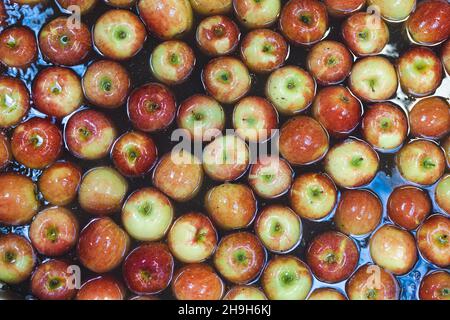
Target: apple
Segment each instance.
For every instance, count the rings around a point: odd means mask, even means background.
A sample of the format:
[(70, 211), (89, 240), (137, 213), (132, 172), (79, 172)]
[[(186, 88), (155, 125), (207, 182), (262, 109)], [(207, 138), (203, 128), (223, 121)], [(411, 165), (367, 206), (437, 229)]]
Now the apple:
[(431, 141), (418, 139), (420, 140), (413, 140), (403, 147), (397, 154), (396, 159), (397, 167), (403, 178), (411, 182), (422, 185), (430, 185), (435, 183), (444, 173), (446, 165), (446, 160), (443, 150), (438, 145)]
[(86, 97), (90, 102), (96, 106), (109, 109), (113, 109), (118, 108), (125, 104), (129, 92), (131, 87), (131, 82), (129, 73), (123, 66), (116, 62), (108, 60), (98, 60), (87, 67), (82, 79), (82, 86)]
[(351, 93), (345, 86), (330, 86), (324, 88), (319, 91), (314, 101), (312, 109), (312, 113), (315, 119), (323, 125), (329, 134), (335, 137), (342, 137), (348, 135), (355, 130), (361, 121), (361, 116), (363, 112), (361, 102), (351, 94)]
[(329, 149), (329, 137), (326, 131), (321, 124), (312, 118), (307, 116), (297, 116), (287, 121), (282, 127), (280, 131), (279, 142), (279, 147), (281, 155), (292, 165), (307, 165), (317, 162), (323, 158)]
[(66, 253), (75, 246), (78, 239), (79, 231), (79, 224), (77, 218), (70, 210), (63, 207), (50, 207), (38, 213), (32, 222), (29, 229), (29, 237), (35, 249), (41, 254), (47, 256), (60, 256)]
[(450, 41), (445, 41), (447, 42), (443, 45), (442, 52), (442, 62), (448, 74), (450, 74)]
[(345, 42), (352, 52), (359, 56), (375, 55), (380, 53), (389, 42), (389, 30), (385, 22), (372, 14), (367, 12), (360, 12), (350, 16), (350, 17), (346, 19), (342, 26), (342, 35)]
[(244, 286), (235, 286), (230, 289), (225, 295), (223, 299), (224, 300), (245, 300), (249, 301), (250, 300), (254, 301), (259, 300), (267, 300), (266, 296), (262, 290), (256, 287), (252, 286), (248, 286), (242, 285)]
[(177, 121), (178, 127), (184, 130), (189, 137), (195, 141), (206, 141), (222, 132), (225, 126), (225, 114), (221, 105), (216, 100), (206, 95), (200, 94), (196, 94), (189, 97), (181, 103), (177, 113)]
[(161, 84), (157, 83), (148, 83), (134, 90), (128, 98), (127, 107), (128, 116), (134, 127), (145, 132), (153, 132), (165, 129), (173, 122), (176, 114), (176, 103), (175, 96), (170, 92), (168, 88)]
[(319, 84), (326, 85), (336, 84), (344, 81), (349, 76), (353, 63), (353, 57), (348, 49), (344, 45), (339, 42), (335, 41), (324, 40), (313, 46), (307, 57), (307, 68)]
[(11, 149), (10, 142), (7, 136), (4, 134), (0, 132), (0, 169), (2, 169), (6, 167), (12, 160), (12, 154)]
[(80, 233), (79, 240), (77, 246), (77, 256), (82, 265), (94, 272), (99, 273), (105, 273), (114, 269), (120, 265), (128, 251), (130, 244), (130, 239), (127, 233), (112, 220), (108, 216), (91, 220)]
[(278, 205), (270, 205), (263, 208), (259, 214), (255, 224), (255, 231), (258, 237), (264, 245), (269, 251), (282, 254), (287, 253), (295, 249), (300, 243), (302, 236), (302, 224), (300, 219), (293, 210), (286, 206)]
[(375, 56), (371, 57), (368, 57), (358, 60), (353, 66), (349, 81), (350, 88), (354, 94), (365, 101), (375, 101), (375, 102), (387, 100), (393, 96), (396, 92), (398, 87), (398, 82), (396, 70), (389, 60), (381, 56)]
[(345, 287), (347, 295), (350, 300), (398, 300), (400, 297), (400, 287), (395, 277), (391, 273), (376, 265), (371, 264), (367, 264), (358, 268), (358, 269), (347, 282)]
[[(178, 37), (182, 37), (185, 33), (189, 32), (193, 24), (193, 14), (191, 5), (189, 0), (166, 0), (163, 2), (159, 0), (139, 0), (137, 6), (140, 17), (143, 20), (150, 32), (160, 39), (167, 40)], [(210, 4), (215, 1), (209, 1)]]
[(31, 118), (14, 129), (11, 139), (11, 148), (14, 158), (20, 163), (31, 169), (42, 169), (55, 162), (60, 155), (62, 150), (63, 141), (62, 134), (57, 125), (51, 123), (48, 119), (36, 118)]
[(41, 300), (70, 300), (76, 295), (76, 289), (72, 282), (72, 274), (69, 270), (69, 264), (62, 260), (48, 260), (37, 267), (31, 278), (31, 291), (34, 296)]
[(437, 139), (444, 137), (450, 132), (450, 105), (445, 99), (438, 97), (429, 97), (417, 102), (412, 109), (409, 114), (411, 130), (411, 134), (417, 137)]
[(120, 8), (128, 8), (134, 5), (136, 1), (137, 0), (104, 0), (105, 3), (113, 7)]
[(44, 25), (42, 28), (39, 35), (39, 47), (44, 57), (51, 62), (57, 65), (65, 65), (70, 66), (77, 65), (85, 61), (85, 60), (90, 53), (92, 48), (91, 39), (91, 34), (87, 25), (81, 22), (76, 28), (71, 27), (69, 18), (63, 17), (59, 17)]
[(117, 132), (115, 126), (109, 118), (99, 111), (88, 109), (84, 109), (72, 115), (67, 122), (65, 126), (64, 133), (65, 142), (68, 149), (72, 154), (78, 158), (88, 160), (97, 160), (103, 158), (108, 155), (117, 136)]
[(209, 265), (203, 264), (189, 264), (177, 270), (172, 283), (172, 290), (174, 295), (177, 300), (220, 300), (224, 291), (224, 284), (222, 280)]
[(204, 174), (200, 161), (198, 158), (186, 151), (182, 150), (178, 152), (174, 150), (173, 151), (164, 155), (159, 162), (153, 172), (153, 185), (159, 189), (171, 198), (179, 202), (185, 202), (190, 200), (196, 196), (202, 186)]
[(280, 14), (281, 8), (281, 4), (280, 0), (264, 0), (260, 1), (250, 0), (233, 0), (233, 4), (234, 12), (239, 21), (247, 28), (252, 29), (268, 27), (274, 24), (277, 20)]
[(313, 282), (313, 278), (309, 267), (302, 261), (294, 256), (287, 255), (283, 256), (276, 256), (269, 261), (262, 275), (262, 285), (267, 297), (271, 300), (305, 300), (311, 290)]
[(356, 188), (370, 183), (374, 178), (377, 172), (379, 165), (379, 156), (366, 142), (353, 138), (349, 138), (333, 146), (326, 156), (324, 162), (325, 170), (331, 177), (338, 186), (346, 188)]
[(123, 225), (125, 229), (132, 238), (141, 241), (154, 241), (162, 239), (167, 232), (172, 222), (174, 214), (174, 209), (169, 199), (162, 193), (156, 189), (152, 188), (143, 188), (135, 191), (130, 195), (123, 206), (121, 216)]
[(7, 26), (7, 22), (6, 21), (8, 17), (8, 14), (7, 14), (4, 2), (0, 2), (0, 28)]
[(310, 295), (307, 300), (318, 300), (322, 301), (329, 300), (347, 300), (347, 299), (344, 294), (337, 290), (332, 288), (318, 288), (320, 289), (315, 289)]
[(118, 60), (126, 60), (131, 58), (137, 54), (142, 48), (147, 37), (147, 35), (144, 24), (141, 21), (138, 16), (128, 10), (120, 9), (116, 9), (107, 11), (98, 18), (93, 29), (93, 43), (101, 54), (111, 59)]
[(268, 78), (265, 89), (266, 96), (281, 114), (288, 115), (293, 115), (301, 112), (310, 106), (316, 93), (316, 83), (310, 74), (299, 67), (290, 65), (281, 68), (273, 72)]
[(225, 57), (220, 57), (209, 61), (202, 71), (202, 80), (205, 90), (218, 101), (225, 104), (232, 104), (247, 94), (251, 87), (252, 80), (248, 70), (241, 60), (230, 56)]
[(435, 193), (435, 198), (436, 202), (442, 210), (448, 214), (450, 214), (450, 174), (445, 174), (447, 175), (443, 176), (436, 186)]
[(418, 295), (421, 300), (450, 300), (450, 273), (446, 271), (441, 270), (437, 270), (430, 273), (425, 276), (422, 280), (419, 289)]
[(412, 14), (406, 23), (406, 27), (409, 34), (414, 41), (421, 44), (432, 45), (439, 43), (447, 39), (449, 35), (450, 25), (450, 21), (448, 17), (450, 14), (450, 5), (447, 1), (441, 0), (426, 0), (428, 1), (423, 1), (418, 4), (416, 9)]
[(201, 21), (198, 26), (196, 32), (196, 42), (200, 49), (206, 54), (210, 56), (219, 56), (231, 53), (235, 50), (239, 42), (241, 33), (235, 22), (226, 16), (218, 15), (208, 17)]
[(0, 62), (8, 67), (25, 69), (37, 60), (37, 42), (33, 31), (27, 27), (21, 26), (14, 26), (3, 30), (0, 34), (0, 46), (2, 49), (0, 52)]
[(145, 295), (157, 293), (167, 288), (172, 279), (174, 264), (173, 258), (165, 244), (154, 242), (150, 243), (142, 244), (133, 250), (126, 258), (123, 264), (123, 276), (127, 286), (133, 293)]
[(348, 16), (356, 12), (361, 10), (366, 4), (366, 0), (324, 0), (324, 3), (326, 6), (329, 14), (333, 16), (338, 18)]
[(334, 216), (334, 221), (338, 230), (348, 235), (354, 235), (358, 236), (365, 235), (374, 231), (381, 221), (383, 212), (382, 204), (378, 196), (371, 191), (363, 189), (361, 190), (348, 190), (343, 192)]
[(78, 189), (81, 182), (82, 172), (78, 166), (68, 161), (58, 161), (53, 164), (44, 170), (38, 181), (38, 187), (45, 200), (54, 205), (60, 206), (64, 206), (69, 204), (75, 200), (77, 195)]
[(154, 295), (136, 295), (132, 297), (127, 300), (145, 300), (156, 301), (160, 300), (158, 296)]
[(425, 219), (431, 212), (432, 208), (431, 199), (426, 191), (413, 186), (402, 186), (395, 188), (388, 198), (387, 209), (388, 216), (394, 223), (407, 230), (415, 230)]
[(0, 281), (9, 284), (18, 284), (29, 278), (36, 263), (36, 257), (32, 246), (26, 238), (13, 234), (2, 235), (0, 237)]
[(229, 234), (221, 239), (213, 258), (214, 264), (219, 273), (228, 281), (237, 284), (247, 284), (259, 276), (264, 267), (266, 259), (266, 253), (264, 248), (258, 238), (254, 235), (248, 232), (239, 232), (237, 233)]
[(31, 179), (17, 173), (2, 173), (0, 176), (0, 223), (6, 225), (22, 225), (28, 223), (37, 212), (39, 208), (39, 201), (37, 197), (37, 188)]
[(442, 144), (442, 147), (444, 150), (447, 162), (447, 167), (450, 168), (450, 136), (446, 137), (448, 138), (445, 138)]
[(256, 215), (257, 205), (256, 199), (251, 189), (245, 185), (239, 184), (227, 183), (214, 187), (208, 191), (205, 197), (204, 205), (208, 213), (216, 224), (221, 228), (226, 230), (239, 229), (249, 226), (253, 221)]
[(271, 138), (273, 134), (278, 127), (278, 113), (271, 103), (262, 97), (253, 96), (249, 96), (240, 100), (235, 106), (233, 112), (233, 126), (236, 130), (236, 134), (243, 139), (252, 142), (264, 142)]
[(111, 153), (111, 157), (115, 167), (124, 175), (130, 177), (137, 177), (142, 176), (149, 172), (155, 165), (157, 158), (157, 148), (155, 143), (151, 137), (143, 133), (136, 131), (129, 131), (117, 139), (112, 148)]
[(232, 0), (190, 0), (190, 4), (195, 12), (201, 15), (209, 15), (222, 14), (226, 14), (230, 12), (232, 8)]
[(450, 218), (443, 215), (436, 214), (429, 217), (419, 228), (416, 236), (418, 248), (422, 256), (428, 261), (439, 267), (446, 269), (450, 266)]
[(280, 30), (287, 39), (295, 44), (308, 45), (314, 44), (324, 38), (329, 27), (328, 16), (326, 7), (323, 3), (316, 0), (290, 0), (282, 9), (280, 17)]
[(150, 58), (150, 65), (153, 76), (159, 81), (168, 85), (173, 85), (185, 82), (191, 74), (195, 66), (196, 60), (194, 52), (185, 42), (172, 40), (159, 44), (153, 51)]
[(368, 5), (376, 8), (383, 18), (390, 22), (399, 22), (403, 21), (408, 18), (411, 13), (415, 8), (416, 4), (416, 0), (401, 0), (397, 1), (385, 0), (368, 0)]
[(286, 60), (289, 54), (289, 47), (282, 35), (269, 29), (258, 29), (250, 32), (245, 36), (241, 44), (240, 53), (243, 61), (252, 72), (259, 73), (268, 73), (273, 71), (280, 67)]
[(34, 80), (32, 88), (32, 95), (35, 106), (41, 112), (53, 117), (61, 118), (65, 117), (81, 107), (84, 97), (80, 79), (76, 73), (70, 69), (61, 67), (47, 67), (38, 73)]
[(17, 78), (6, 76), (0, 76), (0, 128), (7, 128), (17, 124), (27, 115), (30, 108), (30, 96), (27, 88), (23, 82)]
[(77, 300), (125, 300), (126, 292), (124, 285), (118, 280), (112, 276), (106, 275), (97, 277), (89, 280), (84, 283), (79, 290), (75, 298)]
[(402, 145), (406, 139), (408, 134), (408, 119), (403, 109), (389, 102), (379, 103), (369, 106), (365, 111), (362, 122), (362, 134), (365, 140), (374, 148), (382, 152), (394, 150)]
[(82, 209), (89, 213), (96, 215), (110, 215), (120, 210), (121, 207), (128, 190), (128, 184), (125, 178), (118, 173), (115, 169), (108, 167), (95, 167), (86, 172), (82, 179), (78, 193), (78, 202)]
[(285, 194), (291, 186), (293, 178), (293, 171), (287, 161), (276, 156), (264, 156), (259, 158), (250, 168), (248, 178), (248, 183), (255, 193), (262, 198), (269, 199), (277, 198)]
[(380, 228), (371, 236), (369, 244), (370, 252), (373, 261), (379, 266), (391, 272), (396, 275), (403, 275), (410, 271), (414, 266), (417, 261), (417, 250), (414, 237), (408, 232), (390, 224), (385, 224)]
[[(80, 11), (80, 14), (84, 15), (85, 14), (92, 10), (96, 5), (98, 1), (99, 0), (56, 0), (56, 2), (62, 9), (62, 11), (66, 11), (66, 13), (72, 13), (69, 9), (69, 7), (74, 6), (78, 6)], [(18, 0), (21, 1), (38, 1), (38, 0)], [(44, 0), (40, 0), (39, 1), (43, 1)]]
[(290, 203), (292, 208), (300, 217), (311, 220), (320, 220), (328, 216), (335, 206), (337, 199), (337, 190), (335, 185), (331, 179), (326, 174), (320, 173), (305, 173), (296, 177), (293, 183), (289, 195)]
[(168, 234), (167, 241), (170, 250), (177, 260), (186, 263), (202, 262), (211, 256), (215, 251), (218, 237), (216, 229), (209, 219), (209, 218), (202, 214), (197, 212), (190, 212), (180, 216), (173, 224)]

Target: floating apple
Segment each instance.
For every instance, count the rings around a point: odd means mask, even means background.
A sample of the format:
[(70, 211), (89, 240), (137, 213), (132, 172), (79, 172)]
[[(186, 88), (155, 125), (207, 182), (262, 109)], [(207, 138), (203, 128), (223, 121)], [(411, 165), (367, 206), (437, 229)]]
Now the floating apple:
[(447, 167), (450, 168), (450, 136), (446, 137), (448, 138), (445, 138), (442, 144), (442, 146), (444, 150), (447, 161)]
[(262, 1), (246, 0), (233, 0), (233, 6), (235, 14), (241, 23), (246, 27), (250, 29), (261, 28), (268, 27), (274, 24), (278, 18), (280, 14), (281, 8), (281, 0), (266, 0)]
[(223, 299), (224, 300), (259, 300), (267, 300), (266, 296), (262, 290), (256, 287), (252, 286), (234, 286), (226, 293)]
[(34, 296), (41, 300), (70, 300), (76, 295), (76, 289), (72, 280), (73, 275), (69, 270), (70, 265), (66, 262), (61, 260), (48, 260), (37, 267), (32, 276), (31, 281), (31, 291)]
[(450, 214), (450, 175), (446, 174), (448, 175), (443, 176), (441, 180), (438, 183), (435, 190), (435, 199), (440, 208), (446, 212), (448, 214)]
[(450, 284), (450, 273), (446, 271), (442, 271), (438, 270), (430, 273), (425, 276), (422, 280), (420, 286), (418, 295), (421, 300), (449, 300)]
[(23, 82), (19, 79), (7, 76), (0, 76), (0, 128), (6, 128), (15, 125), (21, 121), (29, 111), (30, 105), (30, 96), (27, 88)]
[(230, 12), (232, 8), (232, 0), (190, 0), (190, 3), (194, 11), (196, 11), (198, 14), (205, 15), (226, 14)]
[(375, 7), (381, 15), (385, 19), (392, 22), (400, 22), (406, 19), (411, 13), (415, 8), (416, 4), (416, 0), (402, 0), (398, 1), (384, 0), (368, 0), (368, 4)]
[(448, 74), (450, 74), (450, 41), (445, 41), (447, 42), (443, 45), (442, 52), (442, 62)]
[(4, 30), (0, 33), (0, 45), (1, 49), (0, 54), (0, 62), (6, 66), (25, 69), (35, 61), (37, 57), (37, 50), (38, 48), (35, 36), (32, 30), (27, 27), (19, 26), (11, 27)]
[(29, 278), (36, 263), (36, 257), (32, 245), (24, 237), (13, 234), (9, 234), (5, 235), (0, 235), (0, 281), (9, 284), (17, 284), (22, 282)]
[[(85, 14), (92, 10), (95, 6), (97, 4), (98, 0), (56, 0), (57, 4), (64, 10), (61, 11), (66, 11), (66, 13), (72, 13), (69, 8), (72, 6), (78, 6), (81, 14)], [(38, 0), (18, 0), (21, 1), (38, 1)], [(40, 0), (39, 1), (43, 1), (44, 0)]]
[(419, 101), (412, 109), (409, 114), (411, 129), (411, 134), (418, 137), (438, 139), (444, 136), (450, 132), (450, 105), (445, 99), (438, 97), (430, 97)]
[(2, 169), (8, 165), (11, 162), (12, 158), (12, 154), (10, 144), (10, 142), (6, 135), (2, 133), (0, 133), (0, 169)]
[(100, 276), (89, 280), (84, 283), (79, 290), (76, 296), (76, 300), (125, 300), (126, 292), (124, 285), (119, 281), (115, 277), (106, 275), (107, 276)]
[(200, 49), (209, 56), (219, 56), (228, 54), (234, 51), (239, 43), (240, 35), (240, 31), (235, 22), (226, 16), (217, 15), (215, 16), (207, 17), (199, 23), (196, 32), (196, 41)]
[(338, 0), (324, 0), (324, 3), (326, 6), (329, 14), (335, 17), (344, 17), (352, 14), (357, 11), (360, 11), (365, 5), (366, 4), (366, 0), (344, 0), (346, 1)]
[[(136, 0), (104, 0), (104, 2), (108, 5), (119, 8), (128, 8), (135, 4)], [(117, 300), (121, 300), (123, 299), (119, 299)]]
[(339, 291), (335, 289), (331, 288), (318, 288), (320, 289), (315, 289), (310, 295), (307, 300), (318, 300), (322, 301), (327, 300), (347, 300), (347, 298)]
[(448, 268), (450, 265), (450, 219), (443, 215), (436, 214), (429, 217), (418, 230), (416, 237), (418, 249), (423, 257), (428, 261), (442, 268)]

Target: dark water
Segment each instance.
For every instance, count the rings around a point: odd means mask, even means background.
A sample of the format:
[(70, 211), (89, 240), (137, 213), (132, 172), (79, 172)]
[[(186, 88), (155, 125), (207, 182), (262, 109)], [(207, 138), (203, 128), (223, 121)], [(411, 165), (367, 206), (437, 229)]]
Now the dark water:
[[(41, 5), (33, 7), (10, 4), (8, 0), (4, 0), (7, 7), (9, 25), (20, 24), (28, 26), (34, 30), (37, 36), (40, 29), (45, 23), (62, 14), (57, 5), (52, 1), (45, 7)], [(382, 200), (384, 209), (383, 216), (383, 224), (389, 221), (385, 210), (387, 198), (395, 187), (406, 183), (395, 169), (394, 154), (380, 154), (380, 170), (374, 180), (366, 188), (375, 192)], [(153, 48), (160, 42), (154, 38), (149, 36), (142, 51), (124, 65), (131, 73), (133, 88), (154, 80), (150, 72), (149, 58)], [(197, 63), (189, 82), (172, 88), (179, 102), (196, 93), (204, 93), (200, 78), (201, 70), (208, 60), (195, 46), (194, 33), (192, 32), (183, 38), (195, 51)], [(401, 298), (409, 300), (417, 298), (417, 291), (421, 278), (429, 271), (436, 268), (420, 258), (413, 270), (407, 274), (398, 278), (402, 289)], [(391, 41), (382, 53), (393, 62), (411, 45), (401, 23), (389, 25)], [(291, 253), (304, 260), (306, 246), (314, 236), (324, 231), (335, 229), (331, 216), (320, 223), (303, 220), (303, 238), (296, 250)], [(217, 184), (206, 178), (199, 195), (187, 204), (175, 204), (176, 217), (190, 210), (204, 211), (203, 199), (206, 192), (213, 186)], [(19, 77), (25, 81), (29, 89), (37, 72), (49, 65), (39, 54), (39, 60), (26, 70), (18, 70), (14, 69), (2, 70), (2, 73)], [(152, 135), (157, 144), (160, 155), (170, 151), (175, 142), (170, 141), (170, 132), (176, 127), (173, 125), (165, 131)], [(131, 127), (124, 106), (116, 110), (108, 111), (120, 133), (127, 132)], [(290, 54), (287, 64), (293, 64), (305, 68), (307, 48), (291, 46)], [(360, 265), (371, 261), (368, 246), (369, 235), (355, 239), (360, 249)], [(112, 164), (109, 158), (94, 162), (80, 161), (65, 152), (61, 158), (77, 162), (85, 171), (96, 166)], [(98, 16), (110, 8), (101, 1), (92, 12), (83, 17), (83, 21), (92, 27)], [(36, 182), (42, 171), (28, 169), (17, 163), (13, 163), (5, 170), (19, 172), (30, 177)], [(253, 76), (253, 83), (250, 95), (264, 96), (264, 87), (267, 76)], [(396, 98), (390, 100), (408, 110), (415, 100), (404, 94), (399, 87)], [(150, 175), (140, 179), (129, 179), (130, 193), (139, 188), (151, 185)], [(450, 78), (448, 74), (435, 94), (450, 100)], [(331, 20), (331, 25), (327, 39), (340, 40), (340, 20)], [(12, 227), (0, 227), (0, 233), (15, 233), (28, 236), (28, 226)], [(82, 212), (76, 202), (70, 206), (78, 216), (82, 227), (93, 217)], [(71, 68), (81, 76), (89, 63), (102, 57), (99, 53), (94, 52), (87, 63)], [(272, 201), (258, 199), (258, 209), (270, 203), (288, 204), (287, 195)], [(295, 168), (296, 175), (310, 171), (322, 171), (322, 164)], [(13, 290), (28, 298), (32, 298), (29, 292), (29, 282), (14, 287)], [(333, 287), (344, 291), (345, 282), (329, 285), (314, 279), (314, 288), (325, 287)], [(227, 118), (227, 128), (232, 128), (231, 122), (232, 106), (224, 106)], [(434, 199), (434, 185), (426, 188), (433, 200), (434, 212), (443, 212), (436, 205)], [(83, 281), (95, 275), (85, 269), (82, 269)], [(72, 252), (64, 257), (77, 264), (76, 255)], [(28, 117), (45, 116), (33, 108)], [(173, 298), (169, 289), (159, 295), (163, 298)], [(120, 214), (116, 214), (112, 217), (119, 223)], [(286, 117), (280, 117), (280, 125), (286, 121)], [(432, 49), (440, 53), (440, 45)], [(39, 261), (44, 261), (47, 257), (39, 256)], [(353, 136), (360, 137), (360, 132), (356, 131)], [(60, 123), (62, 127), (67, 119), (63, 119)], [(42, 198), (42, 208), (46, 205)], [(120, 278), (120, 268), (116, 272)], [(244, 35), (246, 29), (240, 28)], [(245, 181), (246, 175), (240, 180)]]

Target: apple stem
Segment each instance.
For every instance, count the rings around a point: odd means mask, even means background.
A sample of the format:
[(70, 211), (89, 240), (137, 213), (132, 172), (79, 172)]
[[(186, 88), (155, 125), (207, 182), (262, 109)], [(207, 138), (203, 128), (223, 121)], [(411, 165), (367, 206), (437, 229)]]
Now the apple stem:
[(10, 251), (7, 251), (5, 254), (5, 261), (9, 263), (14, 263), (16, 259), (16, 254)]

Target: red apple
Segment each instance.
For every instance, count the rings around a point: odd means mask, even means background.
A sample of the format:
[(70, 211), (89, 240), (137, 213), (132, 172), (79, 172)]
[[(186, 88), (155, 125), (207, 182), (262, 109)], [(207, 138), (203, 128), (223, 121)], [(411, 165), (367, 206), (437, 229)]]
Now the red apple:
[(350, 15), (355, 12), (360, 10), (365, 6), (366, 2), (366, 0), (324, 0), (324, 4), (325, 4), (330, 15), (337, 17), (342, 17)]
[(196, 41), (200, 49), (206, 54), (212, 56), (217, 56), (229, 54), (235, 50), (239, 42), (240, 36), (240, 30), (234, 21), (225, 16), (218, 15), (214, 16), (208, 17), (201, 21), (198, 26), (196, 32)]
[(9, 234), (5, 235), (0, 235), (0, 281), (9, 284), (17, 284), (22, 282), (29, 278), (36, 263), (36, 257), (32, 245), (24, 237), (13, 234)]
[(444, 150), (447, 162), (447, 167), (450, 168), (450, 136), (446, 137), (448, 138), (445, 138), (442, 144), (442, 146)]
[(450, 273), (447, 271), (438, 271), (440, 270), (429, 273), (422, 280), (420, 286), (418, 295), (421, 300), (449, 300), (450, 294)]
[(416, 237), (418, 249), (423, 257), (428, 261), (442, 268), (448, 268), (450, 265), (450, 218), (443, 215), (436, 214), (429, 217), (418, 230)]
[(246, 27), (250, 29), (269, 27), (274, 24), (277, 20), (280, 14), (281, 8), (281, 0), (266, 0), (262, 1), (246, 0), (233, 0), (233, 6), (235, 14), (241, 23)]
[(450, 41), (445, 41), (447, 42), (443, 45), (442, 52), (442, 62), (448, 74), (450, 74)]
[[(71, 13), (71, 12), (68, 7), (74, 6), (78, 6), (81, 14), (83, 15), (87, 13), (92, 10), (95, 6), (97, 4), (98, 0), (56, 0), (57, 4), (62, 8), (62, 11), (66, 11), (66, 13)], [(42, 0), (18, 0), (21, 1), (44, 1)]]
[(412, 109), (409, 114), (411, 129), (411, 134), (418, 137), (438, 139), (450, 133), (450, 105), (445, 99), (438, 97), (430, 97), (419, 101)]
[(310, 295), (307, 300), (317, 300), (321, 301), (330, 300), (347, 300), (347, 299), (344, 294), (337, 290), (332, 288), (318, 288), (320, 289), (315, 289)]
[(33, 31), (27, 27), (19, 26), (14, 26), (3, 30), (0, 34), (0, 62), (6, 66), (25, 69), (35, 61), (37, 57), (37, 42)]
[(232, 0), (190, 0), (191, 5), (194, 11), (201, 15), (225, 14), (230, 12), (232, 7)]
[(7, 128), (17, 124), (27, 115), (30, 107), (30, 96), (27, 88), (23, 82), (19, 79), (7, 76), (0, 76), (0, 128)]
[(31, 279), (31, 291), (34, 296), (41, 300), (70, 300), (75, 296), (76, 292), (75, 286), (71, 279), (73, 275), (69, 270), (70, 265), (66, 262), (61, 260), (49, 260), (38, 266), (36, 270), (35, 270)]
[(135, 4), (136, 0), (104, 0), (104, 2), (108, 5), (118, 8), (128, 8)]
[(118, 280), (112, 276), (106, 275), (93, 278), (83, 283), (76, 296), (76, 300), (125, 300), (126, 292), (124, 285)]
[[(7, 14), (4, 2), (0, 2), (0, 27), (5, 27), (7, 24), (6, 19), (8, 18), (8, 14)], [(230, 2), (231, 4), (231, 1)]]
[(12, 154), (11, 149), (10, 142), (6, 135), (0, 132), (0, 169), (4, 168), (11, 162), (12, 158)]
[(267, 298), (263, 291), (257, 287), (253, 286), (250, 286), (245, 285), (241, 286), (235, 286), (230, 289), (225, 295), (223, 299), (224, 300), (267, 300)]

